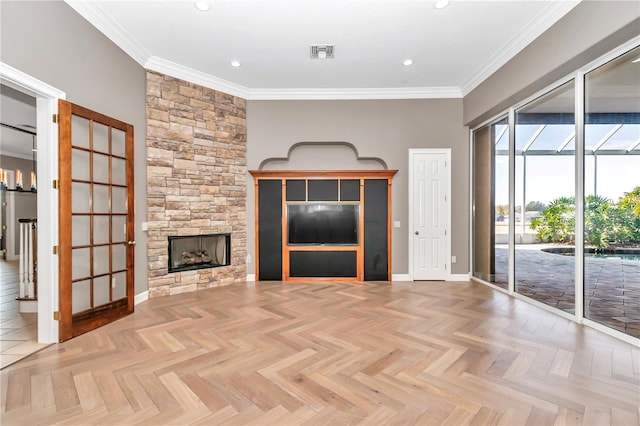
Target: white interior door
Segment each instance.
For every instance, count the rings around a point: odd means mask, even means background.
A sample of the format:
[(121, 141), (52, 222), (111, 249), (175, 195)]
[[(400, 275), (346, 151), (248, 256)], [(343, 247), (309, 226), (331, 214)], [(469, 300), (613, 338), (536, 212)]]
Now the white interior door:
[(414, 280), (445, 280), (450, 272), (449, 256), (450, 238), (449, 226), (450, 218), (450, 150), (424, 150), (411, 150), (410, 155), (411, 186), (410, 201), (411, 208), (410, 237), (412, 248), (412, 271)]

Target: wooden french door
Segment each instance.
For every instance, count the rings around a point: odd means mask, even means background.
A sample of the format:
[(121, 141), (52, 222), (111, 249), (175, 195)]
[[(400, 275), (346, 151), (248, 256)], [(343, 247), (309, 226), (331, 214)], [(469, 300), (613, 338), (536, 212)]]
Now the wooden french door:
[(133, 312), (134, 306), (134, 211), (133, 176), (133, 126), (60, 99), (59, 104), (59, 240), (59, 340), (63, 341), (111, 322)]

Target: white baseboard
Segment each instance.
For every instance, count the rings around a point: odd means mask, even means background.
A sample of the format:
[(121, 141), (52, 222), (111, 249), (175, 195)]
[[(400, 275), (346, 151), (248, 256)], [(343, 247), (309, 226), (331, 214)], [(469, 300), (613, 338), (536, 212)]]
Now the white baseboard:
[(37, 300), (20, 300), (19, 303), (19, 312), (22, 313), (37, 313), (38, 311), (38, 304)]
[(450, 274), (446, 281), (470, 281), (469, 274)]
[(148, 300), (149, 296), (149, 292), (147, 291), (145, 291), (134, 296), (134, 304), (137, 305)]
[[(469, 281), (469, 274), (451, 274), (445, 281)], [(392, 274), (392, 281), (406, 282), (407, 281), (413, 281), (410, 274)], [(246, 282), (255, 282), (255, 274), (247, 274)]]
[(412, 278), (410, 274), (392, 274), (392, 281), (412, 281)]

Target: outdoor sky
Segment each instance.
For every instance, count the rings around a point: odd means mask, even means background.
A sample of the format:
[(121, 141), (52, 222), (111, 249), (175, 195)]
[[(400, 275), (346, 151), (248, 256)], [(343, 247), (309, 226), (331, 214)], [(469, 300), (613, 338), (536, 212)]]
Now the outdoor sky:
[[(564, 196), (570, 197), (575, 194), (575, 180), (574, 176), (575, 158), (571, 155), (531, 155), (526, 157), (526, 202), (539, 201), (547, 204), (557, 198)], [(593, 155), (587, 155), (585, 162), (585, 194), (590, 195), (596, 193), (616, 201), (627, 192), (640, 185), (640, 155), (599, 155), (597, 159), (597, 188), (594, 184), (595, 161)], [(573, 125), (548, 125), (528, 149), (529, 153), (535, 149), (546, 150), (557, 149), (572, 133)], [(495, 200), (496, 205), (508, 204), (508, 156), (497, 155), (496, 161)], [(640, 139), (640, 125), (624, 125), (602, 147), (610, 149), (620, 149), (631, 146)], [(592, 149), (613, 126), (609, 125), (588, 125), (585, 136), (587, 149)], [(539, 126), (525, 125), (518, 127), (516, 135), (516, 146), (521, 151)], [(519, 154), (516, 158), (516, 205), (522, 205), (523, 157)], [(508, 147), (508, 131), (496, 143), (496, 149), (505, 151)], [(574, 139), (564, 148), (574, 150)], [(496, 126), (496, 134), (499, 134), (502, 126)], [(634, 151), (640, 150), (638, 146)]]

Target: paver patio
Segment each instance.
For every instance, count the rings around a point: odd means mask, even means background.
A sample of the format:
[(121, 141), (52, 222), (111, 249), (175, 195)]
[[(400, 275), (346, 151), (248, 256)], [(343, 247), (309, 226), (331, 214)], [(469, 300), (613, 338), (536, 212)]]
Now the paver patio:
[[(635, 337), (640, 337), (640, 261), (587, 257), (585, 263), (585, 317), (602, 324)], [(516, 245), (516, 292), (543, 303), (573, 314), (575, 299), (574, 273), (575, 269), (575, 257), (540, 251), (547, 245)], [(503, 288), (507, 287), (508, 250), (506, 246), (496, 246), (496, 263), (495, 284)]]

